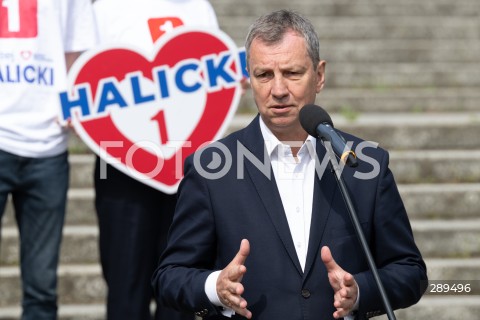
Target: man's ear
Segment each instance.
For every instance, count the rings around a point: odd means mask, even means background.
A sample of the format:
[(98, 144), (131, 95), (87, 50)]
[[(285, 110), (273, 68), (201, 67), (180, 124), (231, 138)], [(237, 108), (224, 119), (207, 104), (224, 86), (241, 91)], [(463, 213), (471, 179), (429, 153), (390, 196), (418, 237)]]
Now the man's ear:
[(320, 60), (317, 66), (316, 73), (317, 77), (317, 81), (316, 92), (319, 93), (323, 88), (325, 81), (325, 75), (326, 61), (324, 60)]

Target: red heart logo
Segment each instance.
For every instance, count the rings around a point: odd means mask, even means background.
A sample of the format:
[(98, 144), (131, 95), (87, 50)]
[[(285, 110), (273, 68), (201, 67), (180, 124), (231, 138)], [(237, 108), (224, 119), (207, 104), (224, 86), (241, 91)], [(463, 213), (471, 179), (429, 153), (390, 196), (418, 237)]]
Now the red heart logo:
[[(91, 92), (89, 114), (82, 108), (83, 115), (72, 111), (72, 122), (78, 134), (94, 152), (122, 171), (147, 184), (167, 193), (175, 193), (183, 173), (183, 162), (186, 157), (207, 142), (217, 139), (223, 134), (237, 107), (241, 91), (239, 81), (242, 76), (237, 47), (223, 32), (185, 29), (173, 31), (160, 39), (152, 59), (130, 48), (109, 48), (91, 54), (74, 65), (70, 77), (77, 88), (87, 86)], [(235, 74), (235, 82), (211, 76), (215, 71), (229, 79), (229, 74)], [(221, 62), (226, 63), (226, 71), (221, 72), (216, 69)], [(64, 97), (62, 107), (65, 115)]]
[(29, 58), (32, 56), (32, 52), (31, 51), (23, 50), (20, 53), (21, 57), (25, 60), (31, 59)]

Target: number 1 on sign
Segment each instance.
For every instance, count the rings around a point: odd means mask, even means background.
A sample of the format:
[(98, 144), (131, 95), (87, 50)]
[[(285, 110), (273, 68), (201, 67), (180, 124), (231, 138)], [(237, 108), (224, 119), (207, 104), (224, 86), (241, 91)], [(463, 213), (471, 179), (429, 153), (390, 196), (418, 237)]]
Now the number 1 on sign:
[(167, 144), (168, 140), (168, 136), (165, 119), (164, 110), (160, 110), (156, 115), (151, 118), (151, 120), (156, 121), (159, 128), (160, 138), (160, 142), (163, 144)]
[(20, 16), (19, 1), (21, 0), (2, 0), (2, 6), (6, 8), (7, 10), (8, 27), (7, 27), (9, 32), (19, 32), (20, 30)]

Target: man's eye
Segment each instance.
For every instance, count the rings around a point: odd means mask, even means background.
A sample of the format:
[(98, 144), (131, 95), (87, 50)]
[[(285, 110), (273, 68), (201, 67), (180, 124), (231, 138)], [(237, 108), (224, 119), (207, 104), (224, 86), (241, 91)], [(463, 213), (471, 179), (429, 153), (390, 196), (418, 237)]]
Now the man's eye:
[(270, 73), (266, 72), (262, 73), (260, 73), (255, 76), (256, 78), (261, 80), (263, 79), (267, 79), (271, 78), (272, 75)]

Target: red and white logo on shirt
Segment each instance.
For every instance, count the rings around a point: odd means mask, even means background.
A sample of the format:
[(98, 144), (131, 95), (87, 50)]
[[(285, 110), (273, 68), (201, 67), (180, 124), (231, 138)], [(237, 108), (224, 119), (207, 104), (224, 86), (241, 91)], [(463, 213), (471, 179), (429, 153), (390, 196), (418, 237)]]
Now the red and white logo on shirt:
[(38, 30), (37, 18), (38, 6), (37, 0), (0, 0), (0, 38), (33, 38), (37, 36)]
[(167, 32), (171, 31), (175, 28), (183, 25), (183, 21), (176, 17), (164, 17), (160, 18), (154, 18), (148, 19), (148, 24), (153, 43), (154, 42)]

